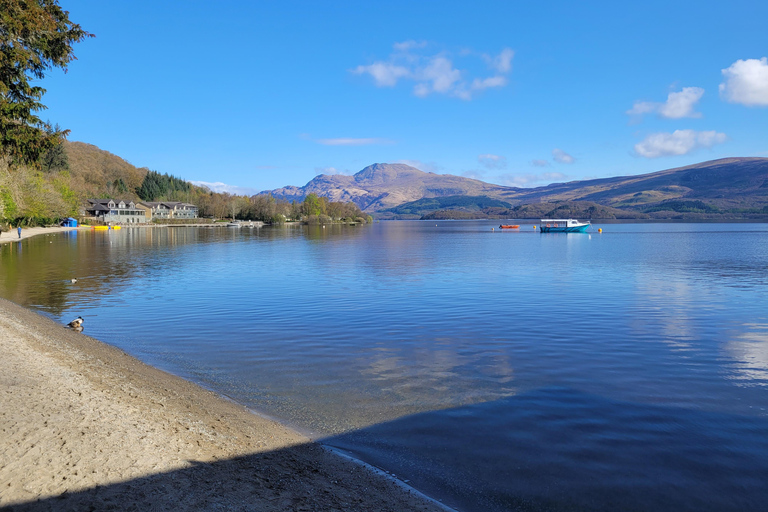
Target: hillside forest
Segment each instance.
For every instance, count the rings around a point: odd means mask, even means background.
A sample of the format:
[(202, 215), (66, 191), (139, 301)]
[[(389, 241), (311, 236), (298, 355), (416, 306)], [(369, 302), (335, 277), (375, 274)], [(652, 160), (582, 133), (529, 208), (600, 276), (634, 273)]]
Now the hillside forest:
[(88, 144), (64, 141), (43, 154), (39, 161), (25, 164), (13, 163), (10, 158), (0, 158), (0, 225), (27, 226), (56, 224), (62, 218), (70, 217), (81, 218), (88, 198), (111, 198), (128, 201), (178, 201), (197, 205), (200, 216), (218, 219), (229, 218), (277, 223), (287, 220), (302, 220), (307, 223), (352, 222), (371, 222), (371, 217), (363, 213), (354, 203), (332, 202), (325, 198), (310, 193), (302, 202), (281, 200), (268, 195), (245, 196), (213, 191), (192, 184), (180, 178), (144, 168), (138, 168), (113, 154)]

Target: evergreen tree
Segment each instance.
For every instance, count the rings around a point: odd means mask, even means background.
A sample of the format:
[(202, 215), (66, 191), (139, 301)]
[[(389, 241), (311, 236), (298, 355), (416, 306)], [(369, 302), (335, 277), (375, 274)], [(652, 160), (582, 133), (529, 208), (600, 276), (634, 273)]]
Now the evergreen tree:
[(0, 0), (0, 152), (11, 158), (14, 163), (38, 163), (39, 158), (47, 151), (55, 146), (68, 134), (68, 130), (57, 130), (41, 120), (34, 112), (47, 108), (41, 102), (45, 89), (30, 82), (43, 79), (46, 71), (56, 67), (66, 70), (68, 63), (75, 59), (72, 45), (93, 36), (68, 19), (68, 12), (63, 10), (56, 0)]
[(40, 161), (40, 165), (43, 171), (49, 173), (61, 171), (69, 171), (70, 169), (68, 155), (63, 144), (59, 143), (51, 148), (43, 154)]
[(192, 189), (191, 184), (183, 179), (167, 174), (161, 174), (155, 171), (149, 171), (145, 177), (141, 185), (136, 191), (137, 195), (144, 201), (173, 200), (179, 200), (182, 196), (186, 196)]

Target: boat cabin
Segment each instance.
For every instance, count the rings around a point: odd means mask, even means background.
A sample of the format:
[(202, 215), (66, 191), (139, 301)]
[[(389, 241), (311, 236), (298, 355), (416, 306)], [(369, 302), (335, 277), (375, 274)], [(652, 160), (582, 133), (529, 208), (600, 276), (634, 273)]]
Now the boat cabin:
[(575, 227), (584, 225), (585, 224), (573, 219), (541, 219), (541, 224), (542, 226), (546, 225), (547, 227), (560, 228)]

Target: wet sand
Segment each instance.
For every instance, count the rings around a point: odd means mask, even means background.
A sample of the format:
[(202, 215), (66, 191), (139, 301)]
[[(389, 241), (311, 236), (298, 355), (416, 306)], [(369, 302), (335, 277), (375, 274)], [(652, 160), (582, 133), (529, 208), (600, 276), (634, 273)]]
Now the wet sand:
[(369, 469), (330, 452), (284, 426), (264, 418), (201, 387), (147, 365), (113, 347), (76, 332), (10, 302), (0, 299), (0, 509), (5, 510), (292, 510), (341, 510), (422, 511), (445, 510), (442, 506)]

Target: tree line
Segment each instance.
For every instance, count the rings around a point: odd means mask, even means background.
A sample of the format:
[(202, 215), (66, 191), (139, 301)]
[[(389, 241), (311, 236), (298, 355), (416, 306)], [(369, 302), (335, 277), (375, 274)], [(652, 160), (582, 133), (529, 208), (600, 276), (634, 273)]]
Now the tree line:
[[(145, 175), (139, 186), (131, 186), (118, 172), (125, 175), (126, 169), (114, 170), (118, 158), (110, 155), (114, 159), (104, 164), (104, 168), (83, 169), (71, 163), (63, 144), (59, 144), (42, 155), (37, 162), (25, 164), (13, 163), (10, 158), (0, 156), (0, 226), (17, 225), (51, 225), (66, 217), (81, 217), (88, 198), (110, 198), (128, 201), (175, 201), (193, 204), (198, 207), (199, 216), (217, 219), (225, 218), (276, 223), (288, 221), (303, 221), (308, 223), (353, 222), (371, 222), (372, 218), (363, 212), (354, 203), (334, 202), (310, 193), (304, 200), (289, 202), (264, 194), (249, 196), (217, 192), (195, 185), (175, 176), (145, 169)], [(103, 184), (95, 188), (86, 186), (101, 177)], [(93, 148), (93, 154), (103, 153)], [(136, 172), (142, 171), (129, 166)]]
[(268, 223), (281, 223), (287, 221), (303, 221), (309, 223), (327, 223), (336, 222), (359, 223), (372, 222), (372, 218), (360, 210), (358, 206), (351, 202), (333, 202), (324, 197), (320, 197), (315, 194), (309, 194), (301, 202), (295, 201), (291, 202), (275, 198), (268, 194), (260, 194), (252, 196), (236, 195), (224, 192), (214, 192), (204, 187), (197, 186), (174, 176), (153, 171), (149, 171), (135, 192), (142, 201), (178, 201), (193, 204), (198, 207), (199, 216), (217, 219), (229, 218), (235, 220), (260, 221)]
[(369, 223), (373, 221), (372, 217), (364, 212), (353, 202), (333, 202), (324, 197), (320, 197), (315, 194), (309, 194), (301, 201), (288, 201), (276, 198), (268, 194), (250, 196), (235, 195), (224, 192), (220, 193), (208, 191), (199, 187), (194, 187), (188, 194), (175, 194), (173, 199), (194, 204), (198, 207), (200, 216), (221, 219), (227, 218), (236, 220), (257, 221), (274, 224), (290, 221), (300, 221), (310, 224), (323, 224), (336, 222), (353, 223)]
[[(41, 100), (46, 90), (33, 82), (44, 78), (46, 71), (56, 68), (65, 69), (74, 58), (74, 44), (93, 36), (71, 20), (56, 0), (0, 0), (0, 229), (9, 225), (47, 225), (69, 216), (78, 217), (88, 198), (108, 198), (150, 201), (178, 201), (195, 204), (202, 216), (280, 222), (288, 219), (322, 223), (336, 221), (358, 222), (370, 220), (354, 203), (338, 203), (310, 194), (301, 203), (282, 201), (266, 195), (247, 197), (215, 192), (195, 186), (180, 178), (146, 169), (138, 169), (115, 157), (108, 163), (93, 169), (82, 164), (70, 165), (67, 147), (81, 160), (83, 150), (65, 142), (68, 131), (41, 119), (37, 113), (46, 108)], [(99, 153), (92, 161), (103, 161), (106, 157)], [(143, 171), (143, 181), (137, 185)]]

